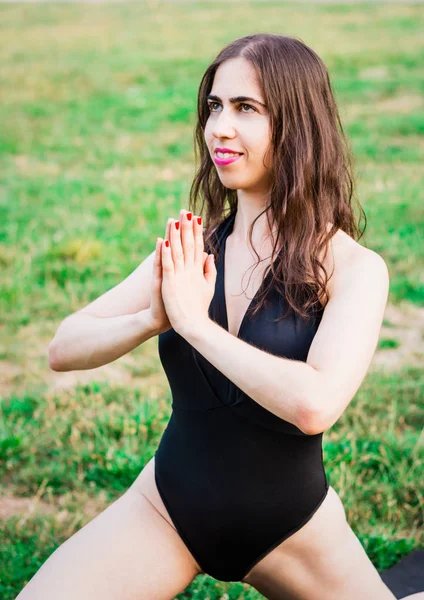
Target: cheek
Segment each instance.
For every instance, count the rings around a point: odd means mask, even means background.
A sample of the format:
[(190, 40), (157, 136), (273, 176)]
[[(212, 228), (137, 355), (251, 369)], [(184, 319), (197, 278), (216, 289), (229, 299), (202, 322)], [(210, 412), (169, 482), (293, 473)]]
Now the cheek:
[(264, 168), (262, 163), (268, 164), (269, 160), (269, 140), (266, 138), (261, 139), (257, 137), (252, 141), (250, 154), (255, 160), (261, 168)]
[(269, 136), (270, 135), (267, 135), (263, 137), (262, 142), (262, 153), (263, 161), (266, 166), (267, 170), (271, 167), (272, 163), (272, 157), (273, 153), (272, 148), (272, 142)]
[(271, 171), (273, 168), (273, 159), (271, 151), (267, 152), (264, 158), (264, 162), (266, 166), (267, 171)]
[(209, 149), (209, 137), (206, 127), (203, 134), (203, 138), (206, 145)]
[(211, 136), (212, 138), (211, 132), (210, 121), (208, 120), (205, 126), (204, 133), (204, 138), (207, 144), (211, 141)]
[(251, 129), (248, 134), (249, 142), (248, 142), (251, 149), (257, 156), (261, 155), (262, 157), (265, 153), (270, 143), (270, 132), (264, 127), (263, 123), (257, 125), (258, 126)]

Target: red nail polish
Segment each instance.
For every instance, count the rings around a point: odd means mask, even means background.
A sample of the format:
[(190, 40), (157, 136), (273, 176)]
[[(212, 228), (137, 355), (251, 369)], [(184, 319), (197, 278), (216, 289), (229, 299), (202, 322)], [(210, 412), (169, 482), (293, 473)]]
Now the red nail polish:
[(179, 225), (180, 225), (178, 220), (177, 222), (176, 220), (175, 225), (176, 229), (179, 230)]
[(165, 246), (168, 247), (169, 247), (169, 240), (165, 240)]
[(190, 213), (189, 211), (187, 214), (187, 218), (190, 222), (191, 221), (192, 215), (191, 211)]
[(202, 217), (198, 217), (197, 221), (200, 226), (202, 223)]

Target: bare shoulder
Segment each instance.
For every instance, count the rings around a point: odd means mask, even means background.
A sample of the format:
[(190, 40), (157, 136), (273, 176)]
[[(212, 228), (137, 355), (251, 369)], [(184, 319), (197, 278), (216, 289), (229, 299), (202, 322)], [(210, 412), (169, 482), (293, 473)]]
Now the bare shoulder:
[[(363, 269), (371, 274), (375, 273), (376, 277), (380, 273), (384, 276), (388, 276), (388, 268), (383, 258), (376, 252), (363, 246), (340, 228), (339, 228), (330, 241), (330, 250), (321, 260), (330, 278), (327, 285), (327, 291), (331, 295), (337, 286), (342, 285), (354, 275), (354, 273), (360, 274)], [(328, 229), (332, 225), (328, 223)]]
[(338, 238), (333, 245), (334, 254), (339, 267), (338, 271), (350, 274), (359, 269), (369, 269), (377, 271), (382, 271), (387, 270), (387, 266), (382, 256), (376, 252), (360, 244), (343, 231), (339, 229), (337, 233)]

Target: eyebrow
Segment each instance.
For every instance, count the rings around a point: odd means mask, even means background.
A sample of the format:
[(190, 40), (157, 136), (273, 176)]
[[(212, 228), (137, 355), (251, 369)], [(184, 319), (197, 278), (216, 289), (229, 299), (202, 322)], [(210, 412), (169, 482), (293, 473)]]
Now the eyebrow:
[[(266, 105), (259, 101), (251, 97), (245, 96), (238, 96), (229, 98), (230, 103), (248, 102), (247, 101), (256, 103), (266, 109)], [(207, 95), (207, 100), (211, 100), (219, 102), (223, 102), (222, 101), (218, 96), (211, 94)]]

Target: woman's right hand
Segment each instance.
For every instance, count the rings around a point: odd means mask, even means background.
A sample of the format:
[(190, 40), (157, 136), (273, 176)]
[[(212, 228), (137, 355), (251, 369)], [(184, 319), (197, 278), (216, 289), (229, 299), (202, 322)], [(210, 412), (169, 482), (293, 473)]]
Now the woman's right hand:
[[(162, 245), (165, 239), (170, 239), (170, 226), (176, 221), (172, 218), (169, 218), (166, 227), (165, 238), (157, 238), (156, 247), (156, 251), (153, 264), (153, 269), (151, 285), (151, 301), (149, 309), (151, 325), (154, 330), (159, 334), (171, 329), (171, 324), (167, 316), (162, 297), (161, 289), (162, 287)], [(203, 267), (208, 256), (207, 252), (203, 252)], [(198, 216), (193, 214), (193, 221)], [(189, 211), (184, 210), (182, 215)]]

